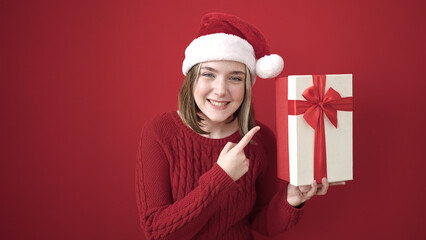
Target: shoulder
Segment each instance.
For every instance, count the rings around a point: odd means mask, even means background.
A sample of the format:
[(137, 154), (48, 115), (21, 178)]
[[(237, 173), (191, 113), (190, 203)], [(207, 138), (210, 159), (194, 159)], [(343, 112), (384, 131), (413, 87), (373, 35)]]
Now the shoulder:
[(266, 157), (265, 160), (267, 162), (276, 158), (276, 138), (274, 133), (271, 128), (264, 124), (258, 121), (256, 121), (257, 126), (260, 126), (261, 129), (255, 135), (253, 139), (257, 150), (261, 155)]
[(261, 127), (258, 133), (256, 133), (255, 137), (255, 141), (256, 139), (262, 143), (271, 144), (275, 144), (276, 140), (275, 134), (274, 133), (271, 128), (259, 121), (256, 121), (256, 125)]
[(174, 114), (178, 115), (177, 114), (176, 112), (169, 111), (171, 112), (166, 112), (153, 117), (146, 122), (143, 127), (142, 134), (143, 136), (156, 137), (160, 138), (161, 139), (166, 139), (172, 136), (176, 133), (177, 128), (179, 127), (176, 121)]

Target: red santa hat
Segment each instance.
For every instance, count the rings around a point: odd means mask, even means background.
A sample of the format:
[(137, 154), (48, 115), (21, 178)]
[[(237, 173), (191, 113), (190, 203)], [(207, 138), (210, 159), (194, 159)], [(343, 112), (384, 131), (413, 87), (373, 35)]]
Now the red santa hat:
[(258, 29), (235, 16), (221, 13), (211, 13), (204, 15), (201, 21), (198, 37), (191, 42), (185, 51), (185, 58), (183, 62), (182, 70), (185, 76), (193, 66), (201, 62), (223, 60), (230, 60), (244, 63), (250, 71), (253, 77), (256, 75), (263, 79), (276, 77), (282, 72), (284, 65), (283, 59), (278, 54), (271, 54), (266, 41)]

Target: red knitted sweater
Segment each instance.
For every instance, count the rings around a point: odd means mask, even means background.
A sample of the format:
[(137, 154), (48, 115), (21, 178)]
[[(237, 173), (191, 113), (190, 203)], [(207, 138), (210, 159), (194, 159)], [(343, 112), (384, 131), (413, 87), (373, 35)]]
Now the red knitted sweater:
[(260, 124), (261, 129), (253, 138), (253, 143), (248, 144), (244, 150), (249, 162), (249, 171), (235, 182), (216, 163), (219, 155), (224, 146), (228, 141), (236, 143), (241, 139), (238, 131), (224, 139), (214, 139), (206, 138), (196, 133), (182, 122), (177, 112), (169, 112), (161, 115), (146, 124), (142, 132), (139, 150), (137, 156), (136, 185), (140, 222), (147, 239), (253, 239), (251, 229), (266, 235), (274, 235), (282, 232), (297, 223), (303, 212), (303, 207), (299, 209), (293, 207), (286, 202), (286, 183), (275, 178), (276, 164), (276, 150), (274, 134), (264, 125)]

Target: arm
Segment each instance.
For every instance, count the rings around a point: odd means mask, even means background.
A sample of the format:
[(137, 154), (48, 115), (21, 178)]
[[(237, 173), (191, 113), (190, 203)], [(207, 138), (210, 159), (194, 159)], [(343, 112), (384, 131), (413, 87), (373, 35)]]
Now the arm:
[(257, 231), (265, 235), (271, 236), (286, 231), (297, 223), (302, 215), (304, 210), (303, 205), (296, 208), (290, 205), (287, 201), (287, 187), (288, 183), (277, 178), (276, 175), (276, 163), (277, 159), (276, 154), (276, 140), (272, 131), (265, 126), (261, 126), (262, 130), (257, 139), (260, 145), (264, 147), (266, 159), (262, 159), (263, 168), (256, 182), (257, 198), (251, 217), (252, 228)]
[(217, 207), (216, 200), (219, 195), (223, 194), (235, 184), (233, 180), (216, 164), (207, 172), (200, 177), (198, 186), (191, 192), (183, 198), (175, 202), (172, 201), (169, 171), (169, 165), (164, 151), (156, 135), (151, 133), (151, 129), (146, 128), (141, 138), (140, 145), (138, 150), (136, 174), (136, 187), (140, 220), (141, 225), (148, 239), (189, 239), (198, 233), (206, 223)]

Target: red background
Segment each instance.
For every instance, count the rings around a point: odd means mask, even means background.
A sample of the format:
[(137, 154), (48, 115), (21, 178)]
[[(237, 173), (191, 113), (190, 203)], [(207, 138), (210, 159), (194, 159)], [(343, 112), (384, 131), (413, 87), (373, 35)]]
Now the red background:
[[(1, 85), (0, 89), (1, 119), (1, 185), (1, 239), (145, 239), (138, 225), (134, 186), (134, 170), (138, 136), (145, 121), (159, 113), (177, 108), (177, 93), (182, 80), (181, 65), (185, 48), (195, 36), (201, 16), (209, 11), (220, 11), (238, 15), (262, 30), (274, 52), (283, 56), (286, 63), (282, 76), (294, 74), (354, 73), (354, 180), (343, 186), (331, 188), (327, 195), (309, 200), (301, 224), (274, 239), (426, 239), (424, 174), (426, 167), (424, 151), (426, 87), (425, 60), (426, 54), (425, 1), (331, 1), (282, 0), (270, 1), (85, 1), (18, 1), (0, 2), (1, 48)], [(254, 88), (256, 117), (274, 129), (274, 81), (258, 80)]]

